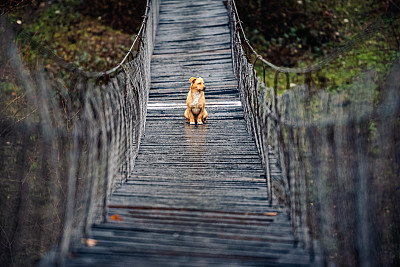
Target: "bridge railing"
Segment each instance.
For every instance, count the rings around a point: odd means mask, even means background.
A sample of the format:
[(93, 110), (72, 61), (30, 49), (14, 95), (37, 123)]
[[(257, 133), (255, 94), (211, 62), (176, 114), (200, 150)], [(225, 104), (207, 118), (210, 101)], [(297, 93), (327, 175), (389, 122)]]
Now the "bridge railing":
[[(331, 92), (315, 89), (309, 82), (290, 88), (289, 73), (304, 74), (306, 82), (313, 72), (326, 68), (328, 63), (342, 54), (354, 48), (355, 44), (366, 40), (385, 27), (384, 19), (367, 27), (350, 41), (314, 65), (304, 68), (281, 68), (267, 61), (257, 53), (246, 38), (234, 1), (230, 0), (227, 4), (230, 19), (232, 52), (239, 90), (248, 130), (252, 133), (265, 166), (270, 196), (274, 196), (275, 203), (284, 205), (291, 220), (294, 234), (297, 240), (309, 250), (312, 259), (317, 251), (322, 254), (322, 258), (325, 263), (333, 262), (344, 266), (395, 265), (399, 263), (398, 242), (400, 235), (400, 178), (400, 120), (400, 59), (395, 60), (386, 76), (385, 83), (377, 86), (373, 83), (374, 75), (373, 70), (362, 73), (345, 92)], [(269, 88), (258, 78), (254, 66), (256, 61), (260, 61), (264, 67), (275, 73), (274, 88)], [(287, 90), (282, 94), (278, 94), (278, 76), (281, 72), (286, 76)]]
[[(28, 40), (39, 52), (51, 57), (71, 79), (67, 81), (42, 69), (36, 70), (26, 68), (16, 47), (11, 38), (12, 32), (5, 26), (5, 22), (1, 24), (2, 40), (1, 59), (5, 78), (8, 72), (13, 73), (14, 85), (18, 90), (18, 96), (9, 103), (1, 101), (0, 128), (1, 141), (0, 152), (2, 156), (0, 169), (1, 177), (1, 196), (9, 196), (2, 205), (1, 238), (3, 256), (9, 260), (3, 264), (32, 265), (32, 259), (39, 259), (54, 246), (59, 246), (42, 261), (43, 265), (62, 263), (62, 259), (68, 254), (72, 243), (80, 242), (84, 245), (92, 245), (93, 240), (87, 240), (91, 224), (97, 221), (107, 221), (107, 209), (108, 199), (115, 186), (125, 180), (132, 170), (144, 129), (146, 118), (146, 109), (150, 84), (150, 63), (158, 20), (159, 0), (148, 0), (143, 22), (133, 44), (120, 64), (111, 70), (97, 73), (81, 71), (75, 66), (62, 61), (48, 49), (33, 39)], [(2, 93), (8, 93), (2, 83)], [(134, 55), (133, 47), (140, 49)]]

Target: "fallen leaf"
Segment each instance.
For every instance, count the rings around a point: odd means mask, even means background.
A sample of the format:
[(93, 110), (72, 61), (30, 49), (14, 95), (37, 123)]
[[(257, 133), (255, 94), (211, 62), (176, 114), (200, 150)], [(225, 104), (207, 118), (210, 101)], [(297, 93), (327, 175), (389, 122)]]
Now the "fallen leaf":
[(122, 221), (123, 220), (122, 217), (121, 217), (117, 214), (115, 214), (111, 216), (111, 220), (118, 221)]
[(97, 240), (88, 238), (82, 238), (81, 240), (82, 244), (88, 245), (88, 246), (92, 247), (97, 245)]
[(265, 212), (264, 215), (269, 216), (277, 216), (277, 212)]

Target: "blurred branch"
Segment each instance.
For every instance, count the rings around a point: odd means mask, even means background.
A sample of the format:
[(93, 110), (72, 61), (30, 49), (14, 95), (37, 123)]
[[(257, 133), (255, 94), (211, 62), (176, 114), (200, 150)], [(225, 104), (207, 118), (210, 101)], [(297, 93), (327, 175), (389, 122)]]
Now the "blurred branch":
[(21, 8), (22, 8), (33, 3), (33, 0), (7, 0), (1, 3), (0, 2), (0, 7), (1, 11), (0, 15), (4, 15), (4, 14), (8, 13), (14, 9)]

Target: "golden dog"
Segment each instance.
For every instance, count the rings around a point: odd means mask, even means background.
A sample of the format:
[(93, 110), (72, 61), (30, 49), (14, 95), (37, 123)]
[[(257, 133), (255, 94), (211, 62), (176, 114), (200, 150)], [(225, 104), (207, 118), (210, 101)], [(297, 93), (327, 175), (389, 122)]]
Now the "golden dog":
[(191, 77), (189, 81), (191, 84), (190, 90), (188, 94), (186, 102), (187, 108), (184, 114), (187, 122), (191, 124), (196, 124), (194, 123), (201, 124), (206, 123), (207, 118), (208, 114), (205, 108), (205, 104), (206, 104), (205, 100), (204, 91), (207, 88), (204, 85), (204, 81), (201, 77), (197, 78)]

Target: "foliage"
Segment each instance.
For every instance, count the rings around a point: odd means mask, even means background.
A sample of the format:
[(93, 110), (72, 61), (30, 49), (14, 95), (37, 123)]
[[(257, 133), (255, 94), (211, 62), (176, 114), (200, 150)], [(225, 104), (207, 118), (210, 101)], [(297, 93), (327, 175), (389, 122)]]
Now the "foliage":
[[(51, 4), (43, 2), (38, 6), (31, 6), (23, 10), (9, 14), (9, 19), (13, 22), (21, 23), (21, 30), (29, 32), (35, 39), (38, 43), (43, 44), (48, 47), (67, 62), (71, 62), (86, 70), (93, 71), (103, 71), (116, 66), (122, 59), (131, 45), (133, 40), (132, 32), (135, 32), (142, 19), (139, 13), (145, 11), (136, 9), (130, 11), (132, 16), (136, 18), (135, 23), (131, 24), (128, 32), (124, 32), (123, 29), (109, 27), (113, 25), (108, 18), (108, 13), (102, 13), (102, 16), (95, 17), (87, 15), (90, 10), (98, 5), (98, 1), (87, 1), (82, 4), (79, 0), (62, 0)], [(39, 52), (31, 47), (29, 40), (26, 40), (25, 36), (20, 34), (19, 39), (22, 48), (25, 53), (28, 62), (35, 62)], [(114, 20), (117, 15), (117, 11), (110, 9), (108, 12), (113, 14)], [(56, 66), (50, 64), (48, 67), (54, 71), (57, 71)], [(146, 1), (138, 1), (141, 3)]]
[(84, 0), (83, 3), (79, 7), (79, 12), (86, 16), (89, 16), (96, 19), (100, 19), (104, 25), (110, 25), (112, 28), (117, 29), (130, 34), (133, 34), (137, 32), (142, 21), (145, 10), (146, 1), (144, 0), (125, 1), (121, 0)]
[[(237, 2), (241, 18), (244, 22), (249, 40), (263, 57), (277, 65), (289, 67), (303, 67), (315, 64), (322, 57), (330, 54), (337, 47), (344, 45), (351, 40), (353, 36), (370, 24), (387, 15), (397, 16), (395, 7), (384, 1), (369, 0), (365, 1), (307, 1), (267, 1), (259, 0), (241, 1)], [(376, 72), (376, 82), (381, 83), (393, 60), (399, 56), (400, 46), (400, 37), (399, 33), (400, 21), (398, 19), (387, 24), (383, 31), (377, 33), (364, 44), (358, 44), (349, 52), (344, 54), (329, 64), (322, 70), (313, 74), (312, 81), (317, 88), (328, 88), (328, 90), (344, 90), (361, 73), (368, 70)], [(295, 75), (290, 76), (291, 85), (303, 83), (305, 79), (304, 75)], [(266, 70), (266, 84), (272, 87), (274, 79), (274, 72)], [(282, 80), (279, 80), (279, 88), (281, 92), (285, 90), (286, 86), (284, 75), (282, 75)], [(255, 68), (259, 75), (263, 77), (263, 67), (259, 61)]]

